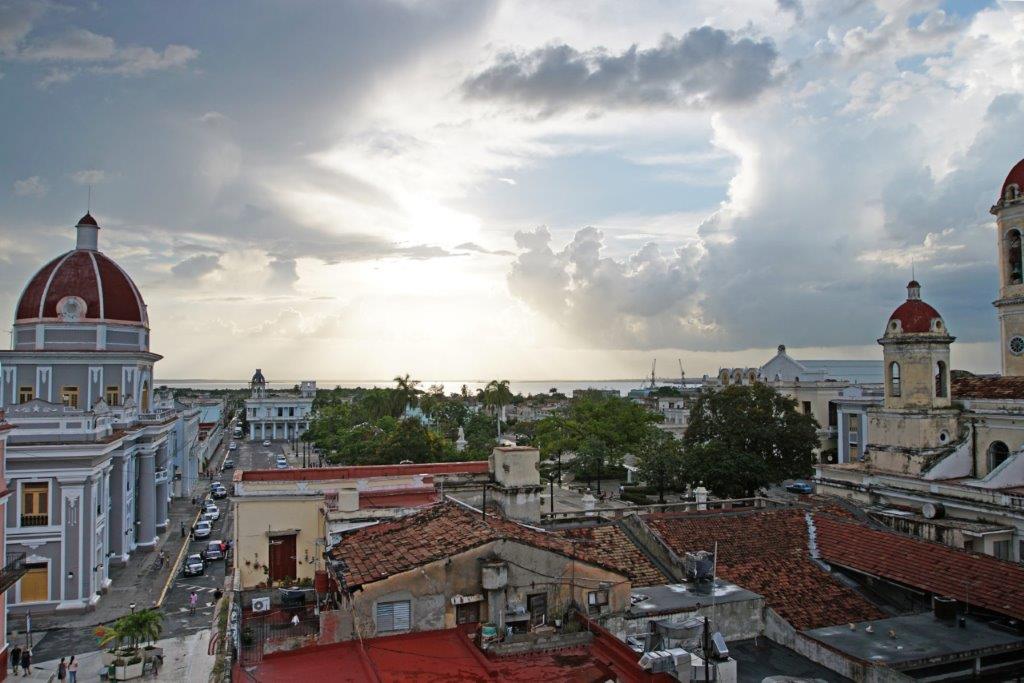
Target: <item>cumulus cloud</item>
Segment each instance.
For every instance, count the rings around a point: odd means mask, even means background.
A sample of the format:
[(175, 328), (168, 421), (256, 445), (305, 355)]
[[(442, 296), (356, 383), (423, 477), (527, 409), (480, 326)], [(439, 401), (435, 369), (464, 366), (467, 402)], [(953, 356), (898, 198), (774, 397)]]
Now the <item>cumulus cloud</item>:
[(692, 337), (703, 328), (698, 293), (697, 266), (702, 250), (697, 243), (683, 247), (666, 256), (655, 243), (648, 243), (627, 258), (617, 259), (603, 256), (604, 234), (591, 226), (577, 231), (572, 240), (559, 251), (552, 250), (550, 232), (542, 226), (534, 230), (516, 232), (515, 239), (521, 250), (508, 275), (509, 290), (517, 297), (567, 329), (607, 347), (616, 348), (655, 348), (678, 345), (680, 340)]
[(551, 45), (520, 54), (509, 52), (499, 55), (495, 63), (463, 82), (463, 94), (473, 99), (506, 101), (553, 111), (580, 106), (610, 108), (727, 105), (749, 102), (771, 85), (778, 52), (770, 39), (754, 40), (704, 25), (689, 31), (680, 37), (665, 35), (658, 46), (644, 50), (635, 45), (616, 55), (602, 48), (582, 52), (567, 44)]
[[(198, 57), (199, 51), (186, 45), (170, 44), (162, 49), (135, 45), (119, 46), (113, 38), (83, 28), (71, 27), (60, 33), (43, 37), (33, 37), (34, 24), (52, 5), (44, 2), (16, 2), (9, 6), (0, 6), (0, 56), (25, 63), (49, 65), (47, 71), (36, 83), (43, 89), (67, 82), (83, 72), (129, 76), (139, 76), (152, 72), (184, 67)], [(4, 27), (5, 19), (10, 23)]]
[(804, 16), (804, 10), (802, 2), (799, 0), (776, 0), (776, 5), (779, 11), (792, 13), (795, 19), (802, 20)]
[(48, 189), (46, 185), (39, 176), (32, 176), (21, 180), (14, 181), (13, 186), (14, 193), (18, 196), (25, 197), (41, 197), (45, 195)]
[(83, 185), (95, 185), (103, 183), (106, 179), (106, 175), (104, 171), (97, 169), (82, 169), (71, 174), (71, 178), (76, 184)]
[(187, 258), (178, 263), (171, 268), (171, 272), (177, 278), (188, 280), (195, 280), (215, 271), (220, 267), (219, 262), (219, 256), (214, 254), (199, 254)]

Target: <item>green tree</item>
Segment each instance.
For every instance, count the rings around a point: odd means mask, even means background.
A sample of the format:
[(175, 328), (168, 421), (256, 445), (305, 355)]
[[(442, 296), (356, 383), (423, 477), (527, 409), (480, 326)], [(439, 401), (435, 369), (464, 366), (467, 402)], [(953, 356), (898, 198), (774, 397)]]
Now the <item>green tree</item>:
[(708, 443), (691, 447), (684, 452), (681, 469), (683, 479), (692, 486), (703, 485), (718, 496), (724, 498), (742, 498), (754, 496), (760, 488), (770, 482), (768, 467), (762, 458), (754, 454), (732, 450), (718, 443)]
[(509, 380), (491, 380), (485, 387), (482, 392), (482, 398), (485, 405), (494, 407), (496, 412), (497, 422), (497, 434), (499, 441), (501, 437), (501, 424), (504, 417), (504, 407), (508, 405), (512, 402), (513, 398), (510, 388), (510, 384)]
[(665, 503), (664, 492), (677, 482), (683, 465), (682, 443), (672, 435), (651, 425), (638, 445), (636, 451), (638, 474), (641, 481), (658, 489), (659, 503)]
[(401, 405), (401, 411), (405, 410), (406, 406), (415, 406), (417, 402), (417, 396), (419, 392), (417, 388), (419, 381), (411, 379), (410, 375), (407, 373), (403, 376), (396, 376), (393, 381), (396, 383), (396, 389)]
[[(690, 419), (683, 441), (686, 457), (687, 477), (692, 481), (699, 477), (710, 487), (711, 475), (721, 473), (723, 467), (732, 468), (733, 475), (744, 482), (742, 488), (749, 493), (762, 486), (789, 478), (805, 476), (810, 473), (814, 457), (813, 453), (819, 442), (817, 435), (818, 424), (812, 416), (797, 411), (795, 399), (783, 396), (767, 385), (757, 383), (749, 386), (735, 385), (716, 391), (706, 390), (700, 394), (690, 410)], [(721, 484), (727, 477), (716, 477), (720, 489), (713, 489), (717, 495), (726, 495)], [(722, 462), (702, 463), (698, 460), (720, 457)]]
[(589, 437), (584, 440), (576, 450), (576, 459), (574, 463), (578, 471), (582, 472), (589, 483), (596, 478), (598, 494), (601, 492), (601, 478), (608, 462), (609, 454), (609, 447), (598, 437)]

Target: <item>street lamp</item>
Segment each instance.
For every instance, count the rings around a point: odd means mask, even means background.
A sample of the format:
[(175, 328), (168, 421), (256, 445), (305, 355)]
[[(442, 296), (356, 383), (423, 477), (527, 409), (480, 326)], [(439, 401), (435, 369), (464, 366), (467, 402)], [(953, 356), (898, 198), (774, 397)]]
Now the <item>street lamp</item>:
[(130, 609), (132, 614), (134, 614), (136, 607), (136, 603), (133, 602), (129, 604)]

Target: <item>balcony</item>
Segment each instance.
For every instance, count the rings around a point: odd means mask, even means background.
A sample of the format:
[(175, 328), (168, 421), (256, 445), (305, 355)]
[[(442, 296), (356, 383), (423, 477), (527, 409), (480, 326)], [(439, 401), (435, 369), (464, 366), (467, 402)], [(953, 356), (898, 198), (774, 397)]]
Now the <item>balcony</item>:
[(0, 593), (4, 592), (16, 583), (25, 573), (27, 569), (26, 564), (26, 552), (10, 553), (6, 554), (6, 563), (0, 571)]
[(20, 527), (26, 527), (49, 526), (49, 518), (48, 514), (22, 514)]
[(168, 469), (164, 468), (160, 468), (155, 471), (154, 481), (157, 484), (167, 483), (170, 478)]

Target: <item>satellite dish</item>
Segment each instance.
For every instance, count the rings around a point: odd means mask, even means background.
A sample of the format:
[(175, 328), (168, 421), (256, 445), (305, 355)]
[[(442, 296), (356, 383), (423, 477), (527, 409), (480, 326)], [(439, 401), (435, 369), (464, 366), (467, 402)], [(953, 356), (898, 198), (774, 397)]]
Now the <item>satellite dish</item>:
[(252, 612), (264, 612), (269, 611), (270, 607), (270, 597), (252, 598)]

